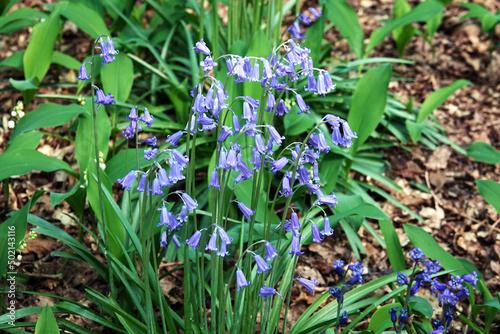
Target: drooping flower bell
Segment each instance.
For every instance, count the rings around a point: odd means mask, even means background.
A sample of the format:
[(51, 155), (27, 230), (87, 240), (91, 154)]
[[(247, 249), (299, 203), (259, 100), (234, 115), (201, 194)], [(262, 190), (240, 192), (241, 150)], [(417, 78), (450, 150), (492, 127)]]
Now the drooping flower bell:
[(242, 270), (238, 268), (236, 273), (237, 281), (237, 292), (239, 292), (241, 288), (248, 287), (250, 284), (249, 280), (248, 282)]
[(92, 62), (84, 62), (81, 66), (79, 72), (79, 76), (75, 79), (78, 80), (88, 80), (92, 78), (87, 74), (87, 70), (85, 64), (89, 64)]

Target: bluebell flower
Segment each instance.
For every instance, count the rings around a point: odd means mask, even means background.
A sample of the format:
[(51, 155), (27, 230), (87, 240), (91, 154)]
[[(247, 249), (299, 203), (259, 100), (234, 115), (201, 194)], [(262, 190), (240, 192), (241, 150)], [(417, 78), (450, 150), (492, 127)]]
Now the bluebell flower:
[(184, 203), (189, 211), (195, 210), (198, 206), (198, 205), (197, 201), (192, 198), (186, 193), (182, 193), (182, 198), (184, 202)]
[(283, 178), (282, 185), (282, 189), (280, 192), (280, 196), (285, 196), (285, 198), (287, 198), (291, 196), (293, 196), (294, 193), (292, 188), (291, 187), (290, 183), (291, 183), (290, 179), (291, 178), (286, 175)]
[(251, 209), (243, 203), (242, 202), (238, 202), (238, 206), (239, 208), (246, 218), (246, 219), (251, 220), (251, 216), (257, 211)]
[(237, 156), (237, 152), (231, 147), (227, 154), (226, 159), (224, 166), (225, 171), (226, 170), (228, 170), (232, 169), (236, 171), (238, 170), (237, 163), (238, 163)]
[(270, 169), (268, 169), (274, 173), (275, 175), (277, 171), (278, 171), (285, 167), (288, 162), (288, 158), (284, 157), (281, 158), (270, 162)]
[(349, 316), (346, 311), (344, 311), (341, 316), (339, 320), (338, 319), (338, 324), (341, 326), (345, 325), (347, 323)]
[(162, 192), (159, 178), (155, 178), (153, 181), (153, 185), (152, 192), (153, 195), (164, 195), (164, 193)]
[(424, 256), (424, 254), (420, 248), (415, 248), (409, 252), (410, 255), (413, 259), (415, 261), (422, 260)]
[(260, 274), (264, 272), (267, 274), (267, 271), (271, 269), (273, 267), (267, 263), (260, 255), (253, 253), (257, 266), (257, 274)]
[(324, 237), (321, 236), (319, 228), (317, 224), (313, 223), (311, 226), (312, 236), (312, 241), (316, 243), (321, 243)]
[(205, 250), (209, 250), (217, 252), (218, 250), (216, 242), (217, 240), (217, 234), (216, 230), (214, 230), (210, 239), (205, 248)]
[(194, 48), (197, 53), (201, 53), (200, 52), (208, 56), (211, 52), (208, 48), (205, 42), (204, 42), (202, 38), (201, 40), (194, 45), (196, 46), (192, 48), (193, 50)]
[(405, 323), (408, 318), (409, 314), (408, 315), (408, 310), (403, 308), (400, 310), (399, 323), (401, 324)]
[(170, 186), (174, 184), (173, 180), (169, 177), (165, 169), (163, 168), (159, 168), (158, 171), (158, 173), (160, 181), (160, 186), (163, 187)]
[(291, 215), (291, 217), (290, 221), (292, 230), (297, 231), (302, 227), (300, 224), (298, 216), (296, 212), (294, 210)]
[(145, 139), (145, 143), (150, 146), (156, 146), (157, 140), (157, 139), (154, 135), (153, 137)]
[(236, 272), (237, 284), (237, 292), (239, 292), (241, 288), (248, 287), (250, 284), (249, 280), (248, 282), (242, 270), (238, 268)]
[(428, 333), (429, 334), (443, 334), (445, 329), (443, 326), (440, 326), (438, 327), (434, 330)]
[(254, 147), (252, 149), (252, 159), (251, 163), (254, 165), (254, 169), (258, 172), (260, 169), (262, 160), (261, 155), (258, 150)]
[(219, 65), (215, 62), (214, 62), (212, 57), (211, 56), (207, 56), (204, 61), (201, 61), (199, 65), (203, 67), (203, 72), (205, 73), (210, 71), (213, 70), (214, 66), (215, 67)]
[(347, 286), (351, 286), (357, 284), (361, 284), (363, 281), (362, 275), (360, 274), (355, 274), (345, 283)]
[(176, 147), (178, 146), (178, 142), (182, 136), (184, 131), (180, 130), (175, 133), (169, 136), (167, 136), (167, 140), (164, 142), (169, 143), (172, 145), (172, 147)]
[(156, 148), (153, 149), (149, 148), (144, 151), (144, 159), (148, 160), (149, 161), (155, 158), (158, 152), (158, 149)]
[(199, 130), (198, 129), (196, 125), (196, 115), (192, 113), (190, 121), (187, 123), (185, 128), (184, 129), (185, 131), (189, 131), (191, 133), (195, 133)]
[(169, 217), (167, 208), (164, 206), (163, 205), (160, 209), (161, 214), (160, 215), (160, 223), (156, 226), (165, 226), (169, 225)]
[(322, 95), (324, 98), (328, 91), (325, 84), (325, 78), (322, 72), (318, 75), (317, 88), (317, 94)]
[(180, 248), (181, 244), (180, 246), (180, 242), (175, 234), (174, 235), (173, 233), (172, 240), (177, 247)]
[(137, 113), (137, 106), (133, 106), (135, 107), (132, 107), (130, 112), (128, 116), (126, 117), (131, 121), (137, 121), (139, 119)]
[(217, 170), (214, 169), (211, 174), (210, 181), (210, 185), (209, 183), (208, 189), (215, 188), (216, 188), (219, 190), (220, 190), (220, 186), (219, 181)]
[(122, 185), (122, 188), (126, 188), (129, 192), (131, 190), (131, 186), (134, 181), (135, 181), (136, 176), (136, 172), (134, 170), (130, 170), (125, 177), (121, 179), (119, 179), (116, 181)]
[(437, 278), (435, 278), (431, 281), (431, 285), (430, 290), (435, 293), (439, 293), (437, 292), (439, 291), (443, 292), (447, 287), (447, 285), (440, 282), (439, 282)]
[(406, 273), (397, 271), (397, 280), (398, 284), (403, 285), (407, 285), (408, 283), (408, 278)]
[(112, 40), (107, 35), (107, 44), (104, 40), (102, 36), (101, 39), (100, 37), (99, 44), (101, 51), (100, 57), (104, 59), (100, 64), (105, 65), (115, 60), (117, 58), (113, 56), (119, 53), (114, 48), (114, 46)]
[(463, 284), (463, 279), (459, 276), (461, 275), (457, 275), (455, 276), (451, 276), (450, 279), (447, 284), (450, 289), (455, 290), (459, 290), (463, 288), (462, 282)]
[(273, 259), (278, 256), (278, 254), (276, 250), (271, 244), (270, 242), (266, 240), (265, 243), (265, 260), (268, 261), (272, 260)]
[(444, 320), (445, 318), (448, 325), (449, 326), (454, 319), (453, 312), (454, 312), (453, 308), (448, 308), (444, 313)]
[(181, 180), (185, 179), (185, 177), (182, 173), (182, 170), (180, 164), (175, 160), (169, 160), (170, 168), (170, 179), (171, 179), (173, 183), (175, 183)]
[(348, 267), (352, 272), (353, 275), (361, 275), (363, 272), (364, 264), (358, 261), (355, 262), (355, 263), (348, 266)]
[(324, 77), (325, 85), (326, 89), (328, 93), (336, 88), (336, 84), (333, 84), (332, 81), (330, 73), (326, 71), (322, 71), (323, 77)]
[(143, 174), (142, 174), (140, 179), (139, 184), (137, 188), (137, 191), (142, 192), (144, 192), (146, 184), (147, 176), (147, 174), (145, 173)]
[(255, 82), (260, 81), (260, 70), (258, 61), (255, 61), (255, 63), (251, 72), (250, 79), (251, 82)]
[(223, 125), (222, 128), (221, 132), (219, 136), (218, 141), (220, 143), (224, 142), (228, 137), (233, 135), (233, 133), (231, 129), (231, 127)]
[(340, 295), (342, 291), (340, 288), (336, 287), (330, 287), (329, 290), (330, 295), (331, 295), (336, 298), (338, 298)]
[(273, 73), (271, 69), (271, 66), (268, 59), (262, 58), (263, 66), (262, 81), (260, 82), (266, 82), (273, 77)]
[(216, 254), (219, 256), (224, 257), (224, 256), (229, 255), (229, 252), (227, 252), (227, 244), (225, 242), (221, 242), (220, 248), (217, 252)]
[(290, 110), (289, 109), (285, 104), (284, 100), (282, 99), (281, 98), (276, 109), (275, 115), (278, 116), (284, 116), (285, 113), (289, 113)]
[(464, 286), (461, 290), (456, 293), (456, 297), (459, 299), (465, 298), (469, 296), (469, 291), (467, 287), (468, 286)]
[(325, 195), (319, 190), (317, 191), (318, 199), (313, 203), (316, 205), (322, 205), (320, 204), (328, 205), (333, 209), (337, 206), (335, 205), (339, 203), (338, 202), (334, 193), (333, 194), (333, 191), (331, 195)]
[(187, 206), (185, 205), (184, 204), (181, 208), (181, 209), (177, 218), (180, 222), (187, 222), (188, 210)]
[(169, 231), (172, 231), (178, 228), (181, 224), (177, 219), (175, 215), (171, 211), (167, 213), (169, 217), (167, 227)]
[(310, 114), (309, 110), (310, 108), (310, 107), (306, 105), (304, 99), (303, 101), (303, 97), (299, 94), (298, 93), (295, 95), (297, 104), (300, 110), (301, 111), (297, 114), (305, 113)]
[(296, 256), (298, 256), (304, 254), (304, 252), (301, 252), (300, 249), (300, 235), (301, 234), (297, 233), (292, 237), (291, 247), (291, 251), (289, 253), (293, 259), (294, 254)]
[(324, 227), (322, 232), (320, 233), (324, 236), (328, 236), (333, 235), (334, 231), (335, 230), (331, 228), (329, 219), (325, 214), (324, 219)]
[(205, 113), (202, 113), (198, 118), (197, 123), (202, 126), (202, 130), (204, 131), (211, 130), (209, 131), (215, 130), (216, 126), (217, 126), (213, 119), (209, 117), (206, 116)]
[(398, 319), (397, 313), (398, 307), (392, 307), (394, 308), (390, 308), (389, 312), (391, 321), (393, 324), (395, 328), (396, 324), (396, 323)]
[(322, 13), (316, 9), (312, 7), (311, 7), (309, 8), (308, 8), (310, 12), (313, 16), (314, 19), (319, 19), (317, 18), (321, 17)]
[(192, 109), (195, 113), (199, 113), (200, 114), (206, 112), (206, 110), (205, 106), (206, 106), (205, 102), (205, 98), (203, 94), (200, 93), (196, 95), (195, 101), (193, 105)]
[(75, 79), (78, 80), (88, 80), (92, 78), (87, 74), (87, 70), (85, 64), (89, 63), (91, 62), (84, 62), (81, 66), (79, 70), (79, 76)]
[(318, 281), (314, 279), (312, 280), (307, 279), (300, 277), (296, 279), (296, 280), (305, 287), (307, 292), (312, 292), (313, 296), (314, 294), (314, 290), (317, 285), (318, 285)]
[(266, 109), (264, 109), (264, 111), (269, 112), (273, 110), (276, 105), (276, 102), (274, 94), (270, 93), (268, 95), (268, 101)]
[(439, 262), (440, 261), (434, 261), (428, 260), (424, 262), (430, 274), (434, 274), (440, 271), (442, 267), (441, 266)]
[(115, 50), (114, 45), (112, 40), (108, 35), (107, 38), (107, 50), (108, 54), (112, 55), (116, 55), (120, 52), (117, 50)]
[(423, 285), (423, 284), (420, 280), (416, 280), (412, 287), (411, 287), (410, 291), (410, 295), (415, 295), (420, 289)]
[(312, 72), (308, 74), (307, 81), (307, 87), (304, 87), (305, 92), (306, 91), (315, 92), (317, 91), (317, 84), (316, 79), (313, 73)]
[(135, 133), (136, 129), (138, 133), (139, 132), (143, 130), (142, 129), (137, 123), (138, 122), (132, 121), (130, 125), (127, 126), (125, 130), (122, 131), (122, 134), (125, 139), (130, 139), (134, 138)]
[(260, 289), (260, 292), (259, 296), (264, 298), (265, 301), (268, 296), (272, 296), (276, 294), (277, 294), (277, 292), (274, 288), (268, 287), (265, 285)]
[(340, 275), (344, 275), (344, 270), (345, 262), (342, 260), (335, 260), (333, 264), (333, 269)]
[(329, 145), (326, 142), (325, 138), (324, 133), (320, 131), (318, 134), (318, 146), (315, 148), (317, 148), (319, 152), (326, 152), (328, 153), (330, 149)]
[(320, 180), (319, 175), (319, 166), (317, 162), (315, 161), (313, 164), (313, 181), (318, 182)]
[(201, 238), (201, 230), (197, 230), (187, 241), (186, 239), (186, 244), (190, 245), (193, 249), (197, 249)]
[(478, 272), (473, 271), (472, 274), (467, 274), (462, 276), (462, 280), (466, 282), (471, 284), (474, 288), (476, 285), (478, 280), (477, 273)]
[(147, 108), (145, 108), (144, 114), (145, 115), (141, 117), (141, 120), (148, 128), (151, 127), (151, 126), (154, 121), (154, 117), (150, 115), (150, 114)]
[(166, 232), (162, 232), (161, 237), (160, 244), (160, 248), (168, 246), (167, 245), (167, 236)]
[(235, 179), (235, 183), (239, 183), (241, 181), (248, 180), (252, 177), (253, 173), (252, 172), (249, 168), (245, 162), (241, 161), (237, 163), (237, 166), (240, 172)]
[(287, 29), (292, 37), (292, 38), (296, 39), (301, 40), (305, 38), (305, 34), (302, 33), (302, 30), (298, 22), (296, 21), (294, 21), (292, 25)]
[(106, 97), (101, 89), (97, 89), (96, 94), (96, 101), (94, 101), (95, 103), (104, 105), (115, 104), (117, 104), (116, 103), (113, 98), (115, 97), (109, 93), (108, 94)]
[(170, 151), (173, 157), (179, 164), (181, 168), (185, 168), (186, 167), (189, 160), (188, 156), (184, 155), (183, 155), (178, 151), (175, 149), (173, 149)]

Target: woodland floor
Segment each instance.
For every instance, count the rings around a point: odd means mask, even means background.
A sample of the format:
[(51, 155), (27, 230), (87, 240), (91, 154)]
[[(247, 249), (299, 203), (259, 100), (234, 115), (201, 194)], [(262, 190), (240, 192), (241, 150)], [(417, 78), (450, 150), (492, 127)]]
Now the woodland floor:
[[(385, 188), (398, 200), (426, 219), (427, 224), (422, 224), (404, 212), (380, 198), (380, 205), (393, 220), (405, 251), (410, 251), (410, 245), (402, 227), (405, 223), (417, 224), (432, 234), (441, 246), (456, 257), (464, 257), (476, 265), (494, 296), (500, 288), (500, 215), (482, 199), (474, 183), (476, 179), (500, 180), (500, 166), (476, 162), (444, 145), (432, 151), (421, 145), (408, 144), (404, 147), (396, 146), (383, 150), (390, 164), (389, 174), (404, 190), (398, 193)], [(406, 98), (413, 98), (414, 103), (421, 103), (434, 91), (460, 79), (470, 80), (471, 85), (462, 88), (449, 98), (434, 114), (447, 131), (449, 138), (463, 149), (474, 141), (482, 141), (500, 148), (500, 52), (494, 52), (490, 77), (488, 65), (488, 36), (482, 33), (478, 21), (459, 21), (466, 11), (457, 4), (453, 3), (446, 7), (442, 24), (435, 36), (436, 62), (432, 61), (429, 45), (420, 37), (415, 36), (405, 51), (405, 59), (413, 61), (413, 65), (393, 65), (394, 75), (413, 80), (391, 81), (390, 92)], [(107, 289), (96, 272), (86, 263), (70, 261), (60, 274), (56, 274), (63, 261), (50, 255), (54, 250), (66, 250), (60, 241), (40, 236), (33, 242), (28, 241), (19, 270), (29, 275), (30, 279), (25, 289), (59, 295), (91, 306), (83, 292), (87, 286), (103, 292)], [(307, 253), (300, 257), (297, 275), (319, 279), (318, 292), (322, 292), (337, 282), (331, 265), (335, 259), (353, 258), (350, 248), (341, 230), (330, 241), (308, 246)], [(76, 181), (65, 173), (32, 172), (26, 175), (11, 178), (8, 202), (5, 197), (3, 182), (0, 197), (0, 221), (4, 220), (8, 212), (21, 208), (38, 188), (62, 193)], [(391, 17), (393, 0), (350, 0), (357, 13), (366, 38), (373, 30), (382, 25), (380, 21)], [(367, 252), (361, 257), (367, 269), (365, 282), (391, 271), (386, 252), (363, 227), (359, 232)], [(53, 208), (47, 192), (30, 212), (58, 225), (74, 236), (78, 236), (78, 227), (64, 213), (71, 213), (69, 206), (63, 203)], [(37, 149), (47, 155), (61, 158), (77, 169), (74, 153), (74, 144), (52, 137), (45, 136)], [(11, 132), (7, 125), (12, 109), (21, 97), (18, 92), (0, 93), (0, 111), (2, 115), (0, 130), (0, 154), (4, 150)], [(64, 29), (62, 50), (70, 50), (71, 55), (81, 59), (86, 55), (86, 35), (68, 26)], [(11, 36), (0, 36), (0, 59), (10, 56), (14, 52), (25, 49), (29, 39), (30, 29), (24, 29)], [(291, 324), (320, 293), (313, 296), (302, 289), (294, 288), (289, 316)], [(182, 277), (169, 276), (170, 280), (163, 282), (164, 291), (170, 295), (172, 304), (181, 306), (181, 292), (178, 287)], [(371, 57), (398, 57), (393, 37), (389, 37), (371, 53)], [(23, 294), (18, 301), (22, 307), (40, 306), (57, 302), (52, 298)], [(346, 41), (338, 41), (332, 48), (332, 57), (354, 60)], [(63, 72), (52, 69), (46, 80), (52, 82), (72, 82), (75, 75), (72, 71)], [(22, 79), (22, 73), (8, 69), (0, 69), (0, 89), (8, 88), (8, 77)], [(96, 332), (102, 330), (98, 325), (86, 322), (83, 318), (71, 316), (70, 320)], [(72, 88), (41, 88), (38, 93), (75, 94)], [(494, 0), (477, 1), (494, 13), (500, 8), (500, 3)], [(432, 194), (422, 192), (409, 185), (412, 180), (427, 185)], [(84, 243), (98, 255), (96, 242), (88, 235), (84, 234)], [(338, 32), (334, 28), (324, 35), (331, 41), (341, 40)], [(44, 130), (55, 133), (65, 133), (67, 126)], [(36, 97), (30, 109), (49, 101)], [(455, 331), (461, 334), (465, 329), (457, 321)], [(161, 270), (169, 270), (172, 264), (165, 263)], [(419, 2), (409, 1), (413, 7)], [(500, 37), (498, 28), (496, 38)], [(378, 230), (377, 224), (371, 223)]]

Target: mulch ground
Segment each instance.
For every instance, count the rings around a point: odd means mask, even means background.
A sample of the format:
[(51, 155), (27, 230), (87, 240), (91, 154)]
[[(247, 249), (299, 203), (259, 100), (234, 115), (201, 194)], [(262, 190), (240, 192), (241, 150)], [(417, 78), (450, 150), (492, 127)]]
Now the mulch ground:
[[(500, 215), (480, 195), (474, 183), (476, 179), (500, 180), (500, 167), (474, 161), (443, 144), (433, 151), (421, 145), (410, 144), (405, 147), (395, 146), (383, 151), (391, 164), (390, 175), (403, 188), (402, 192), (390, 192), (394, 197), (426, 219), (426, 224), (422, 224), (388, 202), (380, 201), (380, 205), (393, 220), (405, 251), (412, 249), (401, 225), (408, 223), (417, 224), (432, 234), (442, 247), (455, 256), (466, 258), (476, 265), (493, 295), (500, 290)], [(442, 24), (434, 38), (436, 58), (433, 63), (429, 46), (421, 37), (415, 36), (406, 49), (405, 58), (415, 63), (411, 65), (392, 65), (396, 77), (415, 79), (390, 82), (390, 91), (406, 99), (412, 98), (415, 103), (421, 103), (434, 91), (459, 79), (469, 80), (472, 84), (462, 88), (452, 96), (434, 113), (452, 141), (464, 149), (473, 141), (482, 141), (500, 148), (500, 53), (495, 51), (490, 65), (488, 55), (488, 36), (482, 33), (479, 23), (473, 20), (460, 21), (466, 10), (458, 4), (452, 3), (446, 7)], [(66, 250), (60, 241), (40, 236), (24, 250), (20, 269), (31, 277), (25, 289), (61, 295), (88, 305), (92, 304), (84, 297), (84, 289), (89, 286), (100, 291), (106, 291), (106, 287), (89, 264), (71, 261), (57, 274), (64, 261), (49, 256), (53, 250)], [(334, 260), (354, 258), (344, 235), (339, 229), (329, 242), (309, 246), (305, 255), (300, 258), (297, 274), (309, 278), (316, 278), (320, 282), (317, 291), (321, 292), (337, 282), (331, 266)], [(64, 173), (35, 172), (11, 178), (7, 200), (3, 182), (0, 197), (0, 220), (5, 220), (6, 213), (21, 208), (37, 188), (58, 192), (66, 191), (76, 180)], [(373, 30), (382, 25), (381, 20), (391, 18), (393, 0), (351, 0), (367, 39)], [(375, 242), (370, 234), (362, 228), (359, 232), (367, 252), (362, 259), (367, 269), (366, 280), (391, 271), (386, 252)], [(72, 212), (65, 202), (52, 208), (49, 195), (45, 193), (31, 212), (61, 227), (74, 236), (78, 236), (78, 229), (64, 213)], [(61, 158), (76, 168), (73, 144), (53, 137), (45, 136), (37, 149), (45, 154)], [(22, 97), (18, 92), (0, 93), (0, 106), (3, 127), (0, 127), (0, 153), (4, 151), (11, 131), (7, 126), (11, 110)], [(0, 60), (26, 48), (31, 30), (26, 28), (10, 36), (0, 36)], [(67, 25), (64, 29), (62, 49), (81, 60), (87, 49), (83, 46), (84, 34)], [(313, 296), (294, 286), (290, 315), (291, 324), (319, 294)], [(371, 53), (371, 57), (398, 57), (393, 37), (389, 37)], [(55, 300), (46, 297), (23, 294), (18, 301), (22, 307), (54, 304)], [(332, 57), (353, 60), (346, 40), (335, 43), (331, 52)], [(46, 80), (50, 82), (69, 82), (75, 75), (72, 71), (62, 72), (52, 68)], [(0, 69), (0, 89), (9, 88), (8, 78), (22, 79), (22, 73), (9, 69)], [(98, 333), (102, 328), (81, 318), (72, 316), (70, 320)], [(476, 1), (494, 13), (500, 8), (500, 3), (494, 0)], [(39, 93), (75, 94), (74, 90), (63, 88), (45, 89)], [(413, 181), (424, 184), (431, 190), (430, 194), (419, 191), (410, 185)], [(84, 243), (98, 254), (95, 240), (84, 234)], [(325, 35), (334, 40), (342, 38), (334, 28)], [(30, 110), (49, 100), (35, 98)], [(171, 291), (176, 285), (175, 281), (165, 283), (165, 291)], [(171, 297), (172, 303), (180, 303), (181, 295)], [(64, 132), (67, 126), (45, 131)], [(457, 322), (456, 333), (464, 332), (464, 328)], [(414, 8), (419, 1), (409, 1)], [(27, 321), (34, 321), (36, 317), (28, 317)], [(499, 28), (495, 37), (500, 38)], [(466, 306), (460, 305), (465, 313)], [(371, 223), (378, 230), (377, 223)]]

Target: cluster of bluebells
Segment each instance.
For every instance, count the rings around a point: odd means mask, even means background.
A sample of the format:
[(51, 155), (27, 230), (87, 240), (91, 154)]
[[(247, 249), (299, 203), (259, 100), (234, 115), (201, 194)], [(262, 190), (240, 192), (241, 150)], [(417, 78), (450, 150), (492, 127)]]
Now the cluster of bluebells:
[(304, 35), (303, 30), (300, 25), (301, 23), (307, 26), (309, 26), (313, 21), (318, 19), (323, 13), (312, 7), (308, 9), (311, 15), (307, 15), (306, 13), (302, 13), (296, 18), (292, 24), (287, 30), (289, 31), (290, 35), (293, 39), (302, 40), (305, 38), (305, 33)]
[[(430, 285), (430, 290), (437, 295), (440, 303), (443, 308), (443, 320), (436, 320), (433, 324), (435, 328), (432, 334), (445, 333), (454, 318), (453, 313), (453, 308), (460, 299), (468, 297), (469, 293), (467, 286), (463, 285), (464, 282), (470, 283), (474, 288), (477, 282), (477, 272), (462, 276), (451, 276), (451, 279), (446, 284), (440, 283), (437, 277), (432, 278), (432, 275), (437, 274), (442, 268), (439, 261), (426, 260), (424, 254), (420, 248), (416, 248), (409, 252), (414, 262), (414, 267), (412, 273), (409, 278), (405, 272), (397, 272), (397, 281), (399, 285), (405, 285), (408, 287), (407, 292), (407, 297), (404, 304), (398, 312), (399, 307), (393, 307), (388, 311), (396, 333), (400, 333), (405, 329), (408, 319), (411, 314), (408, 303), (415, 294), (425, 285)], [(418, 263), (423, 263), (425, 268), (417, 273)]]
[[(342, 312), (343, 305), (344, 301), (344, 296), (346, 292), (354, 286), (363, 283), (363, 278), (362, 276), (364, 267), (363, 263), (357, 261), (353, 264), (345, 266), (345, 261), (341, 260), (336, 260), (333, 264), (333, 268), (336, 273), (341, 276), (341, 281), (339, 285), (335, 287), (330, 287), (329, 292), (337, 301), (338, 306), (337, 309), (337, 317), (336, 332), (338, 332), (338, 329), (346, 324), (349, 317), (346, 311)], [(350, 270), (350, 278), (347, 277)]]

